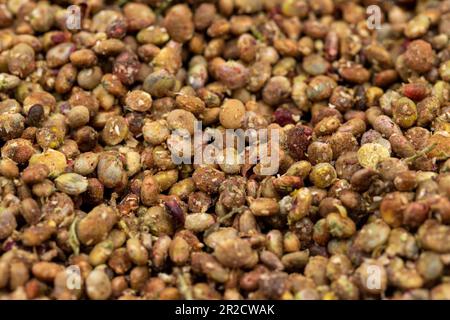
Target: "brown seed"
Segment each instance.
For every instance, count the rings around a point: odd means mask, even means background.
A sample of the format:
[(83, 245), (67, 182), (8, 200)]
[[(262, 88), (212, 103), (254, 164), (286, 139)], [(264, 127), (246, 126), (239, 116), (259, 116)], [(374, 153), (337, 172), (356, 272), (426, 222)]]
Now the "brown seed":
[(236, 268), (243, 267), (248, 263), (251, 258), (252, 254), (252, 250), (248, 241), (238, 238), (235, 239), (229, 239), (219, 243), (218, 244), (215, 249), (214, 254), (220, 263), (227, 267)]
[(404, 57), (406, 65), (411, 69), (420, 73), (424, 73), (428, 71), (432, 68), (434, 60), (434, 54), (431, 45), (427, 42), (423, 40), (416, 40), (409, 43), (409, 44), (406, 50)]
[(117, 221), (116, 212), (110, 207), (103, 204), (96, 207), (89, 212), (77, 225), (77, 235), (80, 242), (86, 245), (92, 245), (96, 244), (105, 239), (109, 232)]

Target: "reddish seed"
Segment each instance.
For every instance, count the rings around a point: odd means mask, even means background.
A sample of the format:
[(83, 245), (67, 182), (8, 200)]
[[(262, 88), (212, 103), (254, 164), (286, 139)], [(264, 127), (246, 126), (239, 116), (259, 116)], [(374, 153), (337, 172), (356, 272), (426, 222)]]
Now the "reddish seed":
[(172, 218), (176, 226), (183, 226), (185, 221), (185, 216), (183, 211), (176, 200), (172, 200), (165, 201), (164, 204)]
[(415, 101), (420, 101), (426, 97), (429, 93), (430, 90), (427, 88), (426, 84), (422, 83), (409, 83), (403, 85), (401, 90), (402, 94), (411, 99)]
[(295, 159), (300, 160), (305, 158), (305, 153), (308, 147), (311, 142), (313, 131), (312, 129), (306, 126), (302, 125), (298, 125), (289, 131), (287, 135), (287, 139), (286, 143), (289, 151)]
[(280, 108), (277, 108), (274, 113), (275, 121), (277, 123), (281, 126), (284, 126), (288, 124), (295, 124), (295, 121), (292, 116), (292, 112), (285, 108)]

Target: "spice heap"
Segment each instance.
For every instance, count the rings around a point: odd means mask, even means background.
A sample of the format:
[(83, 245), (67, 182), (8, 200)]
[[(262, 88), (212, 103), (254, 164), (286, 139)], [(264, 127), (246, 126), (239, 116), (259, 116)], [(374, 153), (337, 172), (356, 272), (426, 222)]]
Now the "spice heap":
[[(450, 1), (312, 0), (256, 0), (180, 1), (160, 0), (116, 1), (98, 0), (52, 1), (4, 0), (0, 7), (0, 299), (450, 299)], [(222, 133), (227, 129), (268, 129), (280, 133), (280, 148), (268, 150), (279, 155), (279, 170), (271, 176), (261, 174), (266, 163), (174, 164), (170, 146), (173, 131), (184, 129), (193, 136), (196, 121), (201, 121), (204, 129)], [(366, 16), (366, 8), (377, 4), (380, 16)], [(367, 19), (380, 24), (372, 28)], [(235, 156), (236, 147), (226, 147)]]

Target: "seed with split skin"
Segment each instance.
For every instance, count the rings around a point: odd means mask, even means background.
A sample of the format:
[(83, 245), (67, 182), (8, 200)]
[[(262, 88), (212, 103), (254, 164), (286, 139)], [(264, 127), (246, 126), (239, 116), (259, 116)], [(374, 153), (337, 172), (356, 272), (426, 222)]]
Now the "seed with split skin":
[(55, 181), (56, 187), (61, 191), (67, 194), (72, 195), (78, 195), (86, 191), (88, 186), (88, 183), (86, 178), (78, 174), (74, 173), (67, 173), (59, 176)]

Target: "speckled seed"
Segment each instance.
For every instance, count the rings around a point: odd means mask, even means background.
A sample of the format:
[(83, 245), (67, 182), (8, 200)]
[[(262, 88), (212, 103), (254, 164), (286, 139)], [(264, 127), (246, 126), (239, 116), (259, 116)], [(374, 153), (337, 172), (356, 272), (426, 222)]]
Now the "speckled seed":
[(390, 157), (389, 150), (388, 152), (387, 148), (377, 143), (366, 143), (360, 147), (357, 153), (358, 159), (359, 164), (364, 167), (371, 169), (375, 169), (380, 162)]
[(309, 178), (314, 185), (319, 188), (326, 188), (332, 184), (337, 178), (337, 176), (336, 171), (333, 166), (328, 163), (319, 163), (313, 167), (309, 176)]
[(91, 271), (86, 279), (86, 292), (90, 299), (95, 300), (105, 300), (109, 298), (112, 292), (111, 282), (107, 274), (103, 270), (99, 269), (94, 269), (96, 270)]
[(215, 248), (214, 254), (220, 263), (227, 267), (238, 268), (244, 266), (248, 263), (252, 256), (252, 250), (250, 245), (248, 241), (238, 238), (233, 239), (228, 239), (224, 241), (219, 243)]
[(329, 213), (326, 218), (327, 223), (330, 233), (333, 237), (342, 238), (346, 238), (351, 237), (355, 233), (356, 229), (355, 223), (349, 218), (342, 215), (338, 213)]
[(135, 111), (141, 112), (145, 112), (149, 110), (151, 108), (152, 104), (152, 98), (150, 94), (144, 91), (140, 90), (133, 90), (128, 93), (125, 99), (125, 103), (127, 107)]
[(52, 149), (48, 149), (42, 153), (33, 155), (30, 159), (29, 162), (30, 165), (39, 164), (44, 164), (49, 170), (49, 177), (56, 177), (63, 173), (67, 166), (67, 162), (66, 158), (64, 154), (58, 151)]
[(4, 239), (10, 236), (12, 232), (16, 229), (17, 225), (17, 223), (13, 212), (10, 210), (5, 209), (1, 208), (0, 211), (0, 239)]
[(201, 232), (206, 230), (215, 223), (214, 217), (212, 215), (205, 213), (194, 213), (186, 216), (185, 224), (185, 228), (191, 231), (196, 232)]
[(256, 199), (251, 199), (249, 200), (250, 204), (250, 209), (255, 216), (270, 216), (275, 215), (279, 213), (279, 207), (278, 203), (275, 199), (269, 198), (258, 198)]
[(102, 131), (102, 139), (109, 145), (116, 145), (126, 138), (128, 134), (128, 126), (126, 121), (123, 117), (119, 116), (115, 116), (108, 119)]
[(229, 99), (222, 105), (219, 117), (220, 122), (226, 129), (236, 129), (241, 127), (243, 123), (246, 111), (246, 110), (242, 102), (236, 99)]
[(148, 261), (149, 258), (147, 250), (138, 239), (134, 238), (128, 240), (126, 245), (128, 254), (129, 255), (131, 260), (137, 265), (145, 265)]
[(76, 173), (67, 173), (61, 175), (55, 179), (55, 184), (58, 189), (63, 192), (70, 195), (78, 195), (86, 191), (88, 186), (88, 183), (86, 178)]
[(194, 131), (194, 123), (196, 120), (195, 116), (190, 112), (185, 110), (179, 109), (178, 109), (171, 111), (167, 116), (167, 123), (170, 129), (173, 130), (187, 130), (187, 132), (191, 135), (193, 135)]
[(86, 245), (92, 245), (96, 244), (105, 239), (109, 232), (117, 221), (116, 212), (110, 207), (103, 204), (96, 207), (89, 212), (77, 225), (77, 232), (78, 238), (80, 242)]
[(383, 221), (379, 219), (368, 224), (364, 225), (360, 232), (358, 234), (355, 240), (355, 246), (360, 249), (366, 252), (371, 252), (378, 247), (382, 246), (388, 239), (389, 234), (390, 230), (389, 226)]
[(96, 266), (103, 264), (105, 264), (111, 255), (114, 249), (114, 245), (113, 241), (108, 239), (109, 240), (106, 240), (102, 241), (95, 245), (89, 254), (89, 263), (95, 267)]

